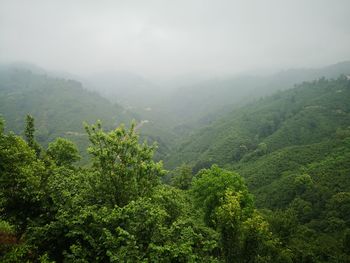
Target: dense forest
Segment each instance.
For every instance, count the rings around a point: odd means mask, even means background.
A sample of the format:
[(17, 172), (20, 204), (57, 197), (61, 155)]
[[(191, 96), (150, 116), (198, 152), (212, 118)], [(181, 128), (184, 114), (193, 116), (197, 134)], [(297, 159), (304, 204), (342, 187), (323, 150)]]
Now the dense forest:
[(80, 158), (73, 143), (59, 137), (44, 150), (39, 146), (34, 137), (34, 119), (28, 114), (25, 132), (26, 141), (12, 133), (5, 134), (1, 123), (1, 199), (2, 211), (1, 232), (2, 243), (1, 250), (3, 262), (39, 261), (44, 262), (88, 262), (92, 261), (133, 262), (210, 262), (231, 261), (232, 257), (240, 261), (270, 261), (283, 262), (290, 257), (289, 252), (271, 232), (267, 222), (255, 208), (252, 196), (249, 192), (242, 178), (236, 173), (221, 169), (216, 166), (201, 171), (192, 182), (182, 177), (189, 177), (188, 170), (181, 169), (173, 177), (174, 186), (164, 185), (160, 180), (165, 173), (161, 164), (152, 161), (153, 147), (140, 143), (132, 125), (129, 130), (122, 126), (110, 132), (104, 132), (100, 123), (90, 126), (86, 124), (86, 131), (91, 142), (89, 149), (92, 159), (92, 166), (88, 168), (75, 167), (73, 162)]
[(86, 263), (90, 262), (167, 263), (350, 263), (350, 0), (344, 0), (250, 0), (204, 0), (94, 1), (0, 0), (0, 263)]
[(107, 99), (103, 98), (96, 93), (89, 92), (77, 81), (51, 77), (45, 74), (36, 73), (32, 66), (28, 69), (21, 67), (2, 67), (0, 70), (0, 111), (4, 118), (8, 120), (6, 128), (19, 134), (23, 133), (24, 127), (23, 116), (29, 113), (36, 117), (37, 135), (37, 140), (43, 145), (47, 146), (49, 142), (60, 136), (66, 137), (77, 143), (82, 153), (87, 146), (87, 140), (82, 125), (82, 121), (92, 122), (98, 119), (104, 122), (110, 129), (120, 122), (126, 122), (135, 117), (131, 113), (124, 110), (120, 105), (110, 103)]
[(281, 92), (236, 110), (209, 126), (200, 130), (184, 141), (170, 157), (168, 165), (173, 166), (186, 162), (192, 166), (195, 172), (215, 164), (237, 172), (244, 177), (249, 190), (254, 194), (257, 207), (263, 212), (270, 224), (272, 230), (289, 249), (300, 256), (295, 262), (344, 262), (337, 257), (350, 246), (346, 243), (350, 217), (347, 213), (348, 207), (350, 165), (348, 160), (350, 156), (350, 82), (348, 77), (343, 76), (333, 80), (322, 79), (297, 85), (294, 89)]
[[(320, 78), (306, 82), (295, 85), (268, 82), (260, 84), (267, 88), (271, 84), (271, 90), (263, 90), (252, 99), (238, 105), (209, 106), (201, 112), (198, 107), (181, 122), (177, 111), (165, 122), (141, 121), (155, 113), (133, 112), (83, 88), (79, 82), (24, 70), (0, 70), (0, 202), (0, 262), (306, 262), (350, 262), (350, 112), (350, 81), (348, 76), (327, 69), (334, 78)], [(169, 123), (169, 119), (175, 123), (187, 124), (185, 130)], [(163, 114), (173, 111), (174, 102)], [(189, 125), (196, 117), (198, 126)], [(236, 79), (231, 85), (240, 86)], [(223, 88), (230, 90), (228, 81)]]

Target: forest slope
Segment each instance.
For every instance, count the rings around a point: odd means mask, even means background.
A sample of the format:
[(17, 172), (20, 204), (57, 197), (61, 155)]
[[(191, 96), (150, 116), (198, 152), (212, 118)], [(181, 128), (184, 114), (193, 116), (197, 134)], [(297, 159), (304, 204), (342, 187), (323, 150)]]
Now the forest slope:
[(41, 144), (46, 145), (55, 138), (59, 136), (68, 138), (78, 143), (81, 149), (86, 149), (87, 138), (84, 133), (83, 122), (93, 123), (100, 119), (108, 129), (115, 127), (122, 122), (130, 122), (135, 116), (117, 104), (112, 104), (106, 99), (97, 94), (85, 90), (79, 82), (72, 80), (68, 80), (51, 77), (45, 74), (32, 73), (32, 71), (25, 69), (8, 67), (10, 68), (2, 68), (0, 72), (0, 114), (7, 120), (6, 127), (18, 134), (23, 133), (24, 125), (23, 125), (26, 114), (30, 114), (35, 117), (38, 130), (37, 138)]
[(344, 252), (343, 248), (349, 246), (347, 237), (350, 226), (350, 179), (350, 82), (349, 77), (343, 76), (333, 80), (322, 79), (304, 83), (291, 90), (277, 93), (270, 97), (262, 99), (235, 111), (208, 127), (202, 129), (183, 142), (170, 159), (167, 165), (178, 165), (185, 161), (193, 165), (195, 171), (215, 163), (238, 172), (245, 178), (248, 188), (255, 196), (256, 204), (268, 218), (273, 230), (287, 247), (296, 255), (295, 262), (343, 262), (344, 260), (340, 255)]
[[(311, 81), (322, 77), (329, 78), (336, 78), (340, 75), (350, 73), (350, 62), (347, 61), (320, 68), (306, 69), (290, 69), (273, 74), (264, 76), (258, 73), (242, 74), (235, 76), (220, 77), (208, 79), (187, 85), (185, 84), (176, 88), (159, 101), (157, 105), (150, 105), (152, 111), (144, 113), (165, 123), (178, 131), (182, 129), (192, 130), (199, 126), (205, 125), (235, 108), (240, 107), (262, 96), (270, 95), (277, 91), (293, 88), (296, 83), (300, 83), (304, 81)], [(159, 95), (154, 94), (155, 97)]]
[(183, 141), (175, 151), (167, 163), (171, 167), (181, 164), (185, 160), (200, 168), (201, 164), (206, 165), (213, 163), (217, 163), (221, 165), (230, 165), (256, 158), (261, 154), (269, 153), (288, 146), (303, 145), (320, 142), (332, 136), (334, 137), (338, 129), (345, 129), (350, 125), (349, 110), (350, 93), (348, 77), (341, 77), (336, 80), (321, 79), (317, 81), (304, 83), (293, 89), (277, 93), (272, 96), (253, 102), (248, 105), (233, 111), (210, 125), (196, 132), (191, 136)]

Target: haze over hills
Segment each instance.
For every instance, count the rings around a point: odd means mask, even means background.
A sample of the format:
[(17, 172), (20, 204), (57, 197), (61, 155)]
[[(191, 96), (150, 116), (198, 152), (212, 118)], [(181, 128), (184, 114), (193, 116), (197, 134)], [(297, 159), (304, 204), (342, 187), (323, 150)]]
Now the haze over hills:
[[(350, 170), (348, 159), (350, 155), (349, 139), (350, 135), (350, 98), (349, 61), (316, 70), (290, 70), (270, 76), (260, 77), (244, 76), (221, 80), (212, 80), (192, 86), (172, 90), (172, 100), (164, 98), (157, 101), (159, 107), (164, 109), (156, 114), (152, 111), (140, 111), (135, 114), (93, 92), (86, 90), (79, 82), (55, 77), (37, 67), (30, 66), (2, 67), (0, 73), (0, 112), (6, 118), (7, 129), (23, 134), (23, 118), (28, 112), (34, 116), (37, 130), (36, 137), (44, 147), (58, 136), (67, 138), (77, 143), (80, 149), (86, 148), (89, 136), (98, 136), (98, 149), (102, 149), (103, 135), (94, 129), (87, 135), (83, 132), (82, 121), (93, 123), (100, 118), (108, 131), (122, 122), (128, 123), (139, 115), (137, 128), (143, 139), (158, 142), (159, 148), (155, 156), (157, 160), (164, 160), (165, 167), (171, 171), (163, 178), (177, 188), (190, 187), (193, 174), (204, 172), (220, 173), (213, 164), (238, 172), (244, 177), (248, 188), (255, 196), (257, 206), (275, 234), (281, 241), (282, 247), (292, 251), (294, 261), (311, 256), (319, 262), (326, 262), (331, 258), (346, 257), (343, 233), (347, 231), (350, 221), (346, 211), (350, 189), (348, 177)], [(107, 148), (115, 136), (121, 136), (123, 132), (117, 129), (115, 134), (104, 142)], [(112, 152), (118, 151), (130, 134), (123, 136)], [(129, 96), (134, 103), (139, 99), (130, 91), (120, 95)], [(130, 77), (128, 85), (133, 86), (132, 82), (142, 83), (142, 79)], [(143, 96), (155, 96), (150, 90)], [(179, 126), (189, 123), (183, 130), (179, 131)], [(101, 199), (108, 190), (103, 186), (102, 194)], [(200, 187), (195, 183), (198, 178), (193, 181), (193, 187)], [(323, 245), (333, 249), (324, 250)], [(200, 191), (208, 191), (209, 186)], [(296, 85), (293, 80), (302, 83)]]
[(335, 80), (322, 79), (301, 84), (292, 89), (276, 93), (263, 99), (257, 100), (225, 114), (223, 118), (218, 118), (209, 125), (199, 129), (185, 140), (174, 152), (171, 159), (178, 165), (185, 161), (199, 164), (203, 162), (210, 166), (211, 163), (218, 163), (222, 165), (236, 163), (242, 159), (253, 158), (253, 152), (258, 151), (259, 146), (262, 142), (267, 148), (263, 151), (272, 152), (287, 146), (314, 143), (327, 139), (334, 135), (337, 129), (345, 129), (350, 125), (349, 110), (349, 103), (350, 99), (348, 91), (349, 78), (344, 75)]
[(57, 137), (65, 137), (77, 142), (84, 154), (87, 143), (87, 139), (84, 133), (83, 122), (94, 123), (99, 119), (110, 129), (121, 123), (130, 123), (132, 119), (137, 119), (136, 115), (132, 114), (116, 103), (113, 104), (95, 92), (91, 92), (83, 88), (80, 82), (48, 76), (45, 71), (31, 65), (18, 64), (7, 67), (3, 66), (0, 70), (0, 113), (6, 120), (6, 128), (19, 134), (23, 134), (24, 130), (24, 119), (27, 114), (33, 115), (36, 120), (37, 134), (38, 141), (44, 145), (46, 145)]
[(350, 263), (350, 0), (307, 0), (233, 0), (205, 1), (201, 0), (95, 1), (0, 0), (0, 263), (28, 262), (45, 263), (95, 262), (188, 263)]
[(220, 78), (208, 80), (189, 86), (184, 86), (174, 90), (168, 97), (163, 99), (164, 105), (160, 106), (170, 118), (175, 117), (174, 123), (179, 124), (183, 123), (188, 124), (199, 119), (204, 118), (208, 115), (226, 108), (230, 108), (247, 103), (262, 96), (269, 95), (276, 91), (292, 88), (296, 84), (301, 82), (314, 80), (322, 77), (331, 78), (337, 78), (340, 74), (350, 74), (350, 62), (349, 61), (315, 69), (293, 69), (280, 72), (272, 75), (264, 76), (245, 75), (227, 78)]
[(224, 117), (215, 120), (208, 126), (201, 128), (185, 139), (169, 155), (169, 159), (164, 162), (173, 168), (187, 162), (193, 168), (195, 173), (214, 164), (239, 172), (246, 180), (248, 187), (255, 196), (257, 206), (265, 210), (266, 216), (270, 218), (273, 228), (293, 251), (303, 251), (310, 255), (318, 254), (314, 262), (331, 261), (341, 253), (342, 237), (350, 222), (349, 214), (343, 212), (348, 203), (350, 166), (348, 160), (350, 156), (350, 77), (343, 75), (335, 79), (329, 80), (324, 78), (296, 85), (293, 89), (286, 90), (248, 104), (224, 115)]
[[(183, 137), (223, 116), (234, 109), (279, 90), (291, 89), (294, 84), (323, 77), (332, 78), (350, 72), (350, 62), (342, 62), (336, 64), (316, 69), (294, 69), (282, 71), (273, 75), (255, 76), (244, 75), (233, 77), (224, 77), (199, 81), (197, 76), (198, 84), (193, 84), (193, 79), (178, 81), (182, 85), (168, 87), (155, 84), (138, 75), (124, 72), (100, 74), (90, 78), (76, 77), (85, 82), (84, 86), (101, 94), (105, 99), (82, 88), (79, 82), (63, 80), (63, 77), (75, 77), (73, 74), (46, 71), (45, 69), (29, 63), (15, 63), (1, 66), (2, 75), (2, 113), (8, 121), (8, 128), (18, 132), (23, 132), (23, 117), (27, 111), (36, 116), (40, 130), (39, 141), (47, 144), (49, 140), (58, 136), (72, 134), (76, 132), (81, 134), (83, 121), (93, 122), (100, 118), (108, 126), (121, 122), (129, 122), (133, 119), (145, 121), (142, 128), (142, 134), (152, 141), (158, 141), (160, 154), (158, 158), (162, 158), (176, 145), (176, 141), (181, 141)], [(22, 100), (39, 95), (43, 102), (38, 105), (27, 101), (20, 111), (14, 109), (23, 104), (18, 96), (12, 104), (13, 110), (9, 110), (8, 99), (14, 86), (22, 96)], [(81, 105), (78, 110), (71, 108), (69, 101), (78, 101)], [(48, 110), (52, 112), (52, 108), (56, 109), (49, 121), (45, 121)], [(61, 103), (60, 97), (66, 98), (67, 109), (56, 103)], [(54, 95), (41, 92), (49, 87), (51, 92), (59, 92)], [(28, 85), (28, 89), (23, 89), (24, 85)], [(63, 120), (66, 115), (70, 120)], [(8, 81), (11, 88), (6, 87)], [(86, 94), (83, 99), (80, 94)], [(65, 94), (61, 93), (65, 89)]]
[(139, 75), (126, 72), (117, 71), (119, 72), (106, 72), (85, 77), (85, 86), (90, 89), (99, 92), (103, 96), (109, 99), (110, 101), (119, 103), (120, 104), (127, 108), (135, 108), (138, 110), (148, 107), (152, 104), (154, 99), (155, 99), (156, 91), (160, 90), (155, 84)]
[[(178, 81), (172, 78), (173, 85), (164, 83), (156, 84), (137, 75), (122, 73), (107, 73), (94, 78), (94, 89), (110, 100), (117, 101), (125, 107), (130, 107), (145, 119), (155, 122), (160, 126), (172, 130), (181, 135), (193, 128), (208, 124), (219, 115), (230, 110), (235, 107), (241, 106), (263, 96), (269, 95), (279, 90), (284, 90), (292, 88), (295, 84), (316, 79), (323, 77), (330, 78), (335, 78), (342, 74), (350, 74), (350, 61), (345, 61), (339, 63), (319, 68), (307, 69), (293, 69), (281, 71), (277, 73), (268, 75), (261, 74), (249, 75), (244, 74), (231, 77), (225, 77), (223, 76), (214, 78), (207, 76), (196, 76), (195, 81), (188, 76), (184, 78), (179, 77)], [(173, 84), (178, 82), (178, 86)]]

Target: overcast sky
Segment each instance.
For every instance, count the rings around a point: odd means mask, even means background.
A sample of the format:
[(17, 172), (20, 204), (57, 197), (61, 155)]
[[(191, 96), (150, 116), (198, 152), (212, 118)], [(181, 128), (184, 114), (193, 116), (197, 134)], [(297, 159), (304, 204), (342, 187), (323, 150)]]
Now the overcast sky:
[(195, 72), (234, 73), (257, 69), (265, 69), (320, 66), (350, 59), (350, 0), (344, 0), (173, 0), (142, 0), (136, 1), (98, 0), (41, 0), (0, 0), (0, 62), (19, 61), (31, 62), (49, 69), (62, 70), (76, 74), (90, 74), (95, 72), (121, 70), (153, 76), (170, 76)]

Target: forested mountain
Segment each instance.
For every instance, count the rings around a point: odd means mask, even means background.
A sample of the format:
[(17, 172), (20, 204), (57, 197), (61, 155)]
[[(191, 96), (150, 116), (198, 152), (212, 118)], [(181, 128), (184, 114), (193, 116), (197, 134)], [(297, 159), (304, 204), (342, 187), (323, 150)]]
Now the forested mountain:
[(79, 144), (82, 150), (86, 148), (87, 139), (83, 127), (83, 122), (93, 123), (100, 119), (108, 128), (112, 128), (123, 122), (129, 123), (135, 116), (117, 104), (113, 104), (96, 93), (90, 92), (83, 88), (79, 82), (72, 80), (68, 80), (49, 76), (31, 66), (27, 69), (21, 65), (13, 65), (9, 67), (2, 67), (0, 71), (0, 113), (7, 120), (6, 128), (20, 134), (24, 131), (24, 119), (27, 113), (33, 115), (36, 120), (36, 125), (38, 129), (37, 138), (41, 144), (46, 145), (56, 137), (61, 136), (71, 139)]
[(206, 125), (212, 121), (235, 108), (242, 106), (263, 96), (270, 95), (277, 91), (293, 88), (294, 84), (300, 83), (304, 81), (311, 81), (322, 77), (329, 78), (336, 78), (342, 74), (349, 74), (350, 70), (350, 62), (348, 61), (320, 68), (308, 69), (291, 69), (268, 75), (259, 75), (255, 73), (238, 75), (230, 77), (224, 76), (213, 78), (202, 78), (205, 80), (187, 84), (184, 82), (181, 86), (170, 89), (170, 93), (163, 93), (158, 91), (155, 94), (151, 92), (147, 95), (155, 97), (161, 96), (161, 100), (155, 101), (149, 105), (150, 111), (139, 112), (148, 119), (155, 120), (161, 124), (165, 123), (169, 127), (174, 128), (175, 134), (178, 134), (182, 130), (191, 131), (201, 126)]
[(178, 165), (185, 160), (194, 164), (202, 161), (211, 163), (230, 164), (253, 157), (255, 152), (262, 148), (267, 152), (272, 152), (287, 146), (300, 145), (321, 141), (334, 134), (338, 128), (346, 128), (350, 123), (348, 112), (349, 108), (349, 94), (347, 77), (344, 76), (336, 80), (328, 80), (323, 78), (314, 82), (308, 82), (298, 85), (293, 89), (276, 93), (272, 96), (258, 100), (229, 113), (224, 117), (201, 129), (187, 139), (175, 150), (175, 154), (169, 159), (169, 165)]
[(48, 148), (41, 148), (35, 140), (35, 127), (33, 118), (28, 115), (26, 124), (25, 141), (12, 133), (4, 133), (4, 120), (0, 119), (1, 214), (0, 223), (0, 258), (2, 262), (202, 262), (231, 262), (233, 257), (241, 262), (284, 262), (291, 259), (291, 255), (286, 248), (282, 247), (277, 237), (273, 235), (267, 222), (255, 208), (252, 196), (249, 192), (242, 178), (236, 173), (224, 170), (214, 166), (199, 173), (189, 189), (185, 190), (163, 184), (159, 181), (165, 173), (160, 162), (156, 163), (152, 158), (154, 149), (145, 143), (140, 146), (134, 125), (129, 130), (122, 126), (109, 132), (104, 132), (100, 123), (85, 127), (90, 143), (89, 152), (91, 156), (92, 167), (78, 167), (74, 164), (79, 158), (75, 145), (70, 141), (60, 138), (49, 144)]
[(235, 109), (264, 96), (270, 95), (277, 91), (293, 88), (294, 84), (312, 80), (323, 77), (330, 78), (335, 78), (342, 74), (348, 74), (350, 70), (350, 62), (346, 61), (320, 68), (306, 69), (291, 69), (272, 74), (263, 75), (255, 72), (231, 76), (214, 77), (207, 75), (176, 77), (168, 81), (153, 82), (138, 75), (125, 72), (107, 72), (93, 75), (82, 78), (85, 86), (92, 90), (96, 90), (111, 102), (116, 102), (136, 113), (141, 118), (150, 123), (143, 127), (143, 131), (148, 137), (160, 141), (162, 146), (161, 157), (165, 157), (165, 152), (171, 149), (185, 136), (202, 127), (207, 125)]
[(172, 154), (168, 164), (175, 165), (187, 162), (193, 165), (195, 171), (215, 163), (240, 173), (245, 179), (249, 189), (255, 196), (257, 207), (264, 210), (274, 231), (288, 248), (298, 255), (296, 262), (343, 262), (339, 255), (343, 253), (344, 246), (349, 247), (347, 233), (350, 225), (349, 206), (350, 186), (349, 182), (350, 168), (349, 160), (350, 156), (350, 81), (348, 76), (342, 76), (334, 80), (321, 79), (311, 82), (302, 83), (294, 88), (257, 101), (232, 112), (222, 119), (216, 121), (208, 127), (202, 129), (183, 142)]
[(108, 263), (350, 263), (350, 1), (286, 0), (247, 1), (241, 0), (203, 1), (199, 0), (161, 1), (46, 1), (0, 0), (0, 263)]
[[(135, 115), (95, 93), (85, 90), (79, 82), (51, 77), (39, 69), (4, 69), (0, 71), (0, 112), (6, 120), (0, 119), (0, 166), (1, 170), (0, 199), (0, 259), (5, 262), (37, 261), (42, 262), (110, 261), (151, 262), (349, 262), (350, 254), (350, 185), (349, 181), (350, 135), (350, 78), (345, 74), (333, 79), (322, 78), (298, 84), (291, 88), (291, 75), (308, 78), (294, 71), (280, 74), (279, 80), (266, 91), (268, 83), (263, 81), (258, 85), (260, 77), (234, 80), (244, 88), (238, 98), (257, 89), (255, 96), (271, 92), (279, 87), (273, 95), (226, 105), (225, 110), (217, 108), (215, 93), (199, 94), (200, 99), (213, 97), (213, 105), (197, 109), (205, 117), (207, 110), (215, 110), (206, 120), (192, 116), (181, 116), (184, 123), (192, 118), (198, 119), (183, 132), (178, 132), (176, 109), (167, 121), (141, 118), (130, 129), (118, 125), (123, 121), (127, 127)], [(71, 139), (82, 148), (87, 147), (91, 157), (89, 165), (78, 166), (77, 161), (81, 158), (77, 148)], [(230, 81), (223, 85), (228, 103), (235, 90)], [(323, 75), (332, 76), (333, 72), (346, 71), (348, 63), (343, 63)], [(146, 138), (160, 145), (158, 152), (151, 146), (139, 143)], [(105, 130), (100, 123), (83, 128), (82, 122), (94, 123), (97, 119), (102, 120)], [(161, 163), (153, 160), (164, 160), (166, 171)], [(168, 117), (164, 110), (162, 118)], [(167, 127), (166, 122), (175, 122)]]

